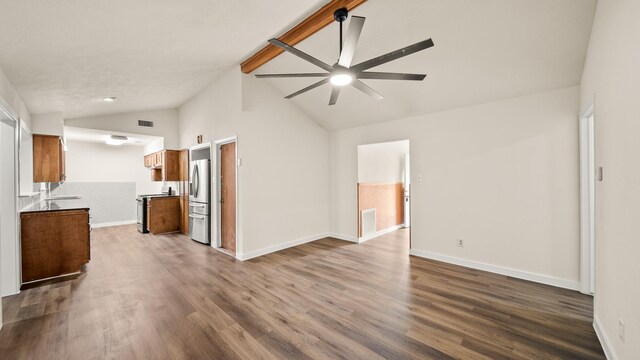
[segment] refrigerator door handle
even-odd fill
[[[194,166],[194,173],[193,177],[195,182],[194,197],[196,198],[198,197],[199,189],[199,171],[198,166],[196,163]]]

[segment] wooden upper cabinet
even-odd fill
[[[180,151],[174,150],[164,150],[144,156],[144,165],[151,169],[152,181],[181,181],[180,170]]]
[[[65,157],[64,146],[61,136],[49,135],[33,134],[33,180],[35,183],[48,182],[62,182],[66,180],[65,167]]]
[[[144,156],[144,166],[148,168],[149,168],[153,167],[154,159],[154,154],[150,154],[152,155],[148,155]]]

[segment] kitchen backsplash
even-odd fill
[[[46,193],[45,192],[41,192],[41,185],[40,183],[36,183],[34,184],[33,185],[33,192],[37,193],[36,194],[31,196],[23,196],[18,198],[18,208],[21,210],[33,204],[38,202],[45,197]]]

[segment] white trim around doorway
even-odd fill
[[[215,232],[215,242],[211,241],[211,246],[217,249],[221,249],[221,231],[220,188],[217,184],[221,170],[220,167],[220,146],[231,143],[235,143],[236,145],[235,151],[236,167],[235,187],[236,207],[236,251],[235,258],[239,260],[245,260],[242,254],[242,237],[239,230],[240,214],[239,189],[239,176],[240,159],[238,156],[238,136],[234,135],[226,138],[219,139],[214,141],[215,151],[215,172],[212,178],[214,191],[216,212],[215,217],[216,221]]]

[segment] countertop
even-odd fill
[[[80,199],[68,199],[66,200],[41,201],[23,209],[21,213],[41,212],[52,211],[77,210],[89,210],[90,208],[84,200]]]
[[[179,197],[179,195],[169,195],[163,194],[165,195],[157,195],[145,196],[149,199],[166,198],[172,198]]]

